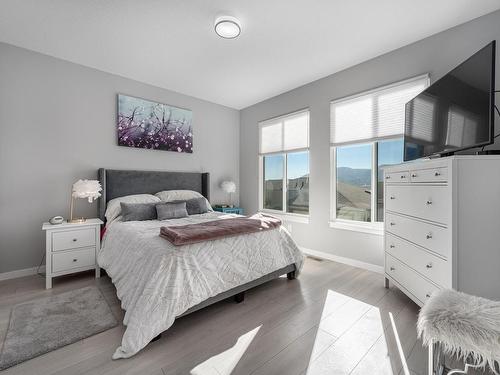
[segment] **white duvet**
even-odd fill
[[[303,262],[303,255],[286,230],[282,228],[183,246],[175,246],[159,236],[160,226],[189,224],[236,216],[212,212],[200,215],[195,215],[180,219],[161,221],[114,222],[108,225],[98,257],[98,264],[106,270],[116,287],[122,308],[126,311],[123,324],[127,326],[121,344],[113,355],[113,359],[127,358],[135,354],[143,348],[155,337],[170,327],[176,318],[187,310],[210,297],[251,281],[293,263],[300,269]]]

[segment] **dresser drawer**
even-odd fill
[[[386,173],[384,178],[386,182],[387,183],[408,183],[410,180],[410,175],[408,171],[403,171],[399,172],[392,172]]]
[[[407,289],[412,294],[423,303],[429,298],[431,294],[440,288],[429,281],[412,269],[390,255],[386,253],[385,264],[385,273]]]
[[[64,252],[54,253],[52,255],[52,271],[57,272],[69,270],[75,268],[86,267],[95,265],[95,248],[93,247]]]
[[[385,202],[387,210],[396,212],[436,222],[442,223],[446,225],[450,224],[451,191],[447,186],[427,186],[408,184],[410,185],[385,186],[386,198]]]
[[[451,288],[451,268],[449,262],[429,253],[426,251],[412,244],[397,237],[387,234],[386,237],[386,252],[415,270],[435,283],[445,288]]]
[[[419,169],[410,171],[410,176],[411,182],[421,183],[430,182],[447,182],[448,178],[448,167],[438,167],[431,169]]]
[[[386,213],[385,222],[386,231],[396,235],[445,257],[445,258],[449,258],[451,254],[451,229],[432,224],[426,223],[418,220],[390,213]]]
[[[83,228],[81,229],[70,230],[68,231],[56,232],[52,234],[52,251],[57,251],[70,249],[84,247],[95,246],[96,240],[96,230],[93,228]]]

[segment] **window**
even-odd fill
[[[286,213],[304,215],[309,215],[309,110],[295,113],[266,121],[259,124],[260,144],[261,182],[261,200],[260,208],[266,210],[279,211]]]
[[[401,163],[403,159],[403,141],[405,110],[406,103],[428,86],[429,78],[425,75],[350,97],[335,101],[331,103],[330,135],[332,171],[332,220],[341,226],[350,223],[363,226],[381,229],[381,224],[376,224],[383,221],[383,183],[382,178],[384,166]]]

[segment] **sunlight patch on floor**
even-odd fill
[[[255,337],[261,327],[260,326],[240,336],[234,346],[221,353],[218,354],[210,358],[198,365],[190,371],[190,375],[230,375]]]
[[[386,309],[383,313],[379,308],[348,296],[329,290],[325,300],[321,321],[318,327],[315,340],[312,348],[308,366],[305,374],[309,375],[334,374],[364,374],[368,373],[375,374],[394,375],[398,373],[391,362],[396,359],[390,355],[387,334],[392,334],[391,329],[384,331],[384,326],[389,324],[389,316],[384,317],[380,314],[388,314]],[[398,355],[397,351],[391,355]],[[330,338],[329,342],[326,338]]]

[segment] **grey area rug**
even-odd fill
[[[116,326],[117,322],[104,298],[98,288],[92,286],[79,289],[52,296],[39,299],[16,305],[12,309],[9,326],[0,356],[0,371],[40,355],[88,337]]]

